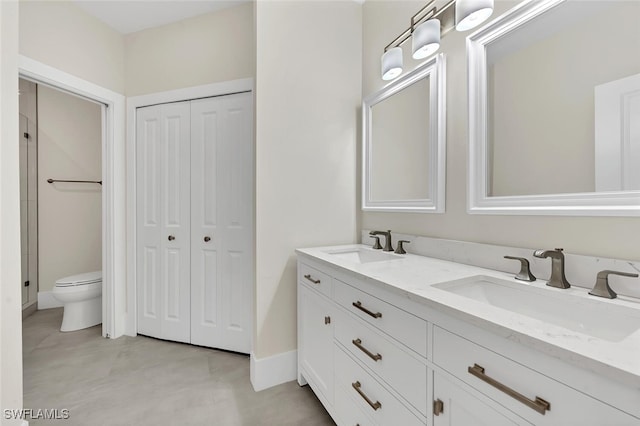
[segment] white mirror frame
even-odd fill
[[[469,136],[468,210],[470,214],[542,215],[590,216],[640,216],[640,191],[627,191],[516,196],[488,196],[489,182],[487,150],[488,146],[487,135],[488,126],[487,119],[487,71],[486,48],[490,43],[514,30],[543,13],[557,6],[567,0],[530,0],[522,3],[469,36],[466,41],[468,70]]]
[[[363,146],[362,150],[363,172],[362,211],[396,212],[445,213],[446,125],[445,94],[445,59],[444,54],[440,53],[414,70],[364,99],[362,104]],[[372,200],[371,195],[372,151],[372,107],[416,82],[429,76],[430,92],[430,101],[429,134],[425,135],[429,145],[429,190],[430,198],[401,200]]]

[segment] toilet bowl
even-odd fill
[[[64,332],[79,330],[97,325],[102,322],[102,271],[96,271],[62,278],[57,280],[52,293],[57,300],[63,303],[63,319],[60,331]]]

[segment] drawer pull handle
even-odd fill
[[[377,362],[377,361],[382,359],[382,358],[381,354],[374,354],[367,349],[363,346],[362,347],[362,342],[360,338],[353,340],[352,339],[352,343],[363,352],[372,359]]]
[[[550,410],[550,403],[541,398],[536,396],[534,401],[485,374],[485,369],[477,364],[472,367],[468,367],[468,372],[483,381],[503,392],[525,405],[543,415],[544,415],[546,411]]]
[[[359,381],[354,382],[356,383],[352,383],[352,386],[358,393],[371,407],[374,411],[380,409],[382,405],[379,401],[373,402],[371,400],[361,389],[361,385]]]
[[[362,306],[362,303],[359,301],[351,303],[353,306],[369,315],[374,318],[380,318],[382,317],[382,313],[378,312],[375,313]]]
[[[303,277],[315,284],[320,284],[321,282],[321,280],[317,279],[317,280],[312,278],[310,274],[307,274]]]

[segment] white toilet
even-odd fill
[[[64,305],[63,321],[60,330],[64,332],[79,330],[97,325],[102,322],[102,271],[96,271],[62,278],[56,281],[53,291],[53,296]]]

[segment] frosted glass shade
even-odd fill
[[[396,47],[386,51],[382,56],[381,61],[381,72],[383,80],[390,80],[394,79],[399,76],[402,72],[403,60],[403,53],[401,47]]]
[[[466,31],[476,27],[490,17],[493,12],[494,2],[493,0],[457,0],[455,4],[455,26],[457,31]]]
[[[412,35],[412,57],[415,59],[420,59],[425,58],[438,50],[440,46],[440,35],[441,31],[439,19],[431,19],[422,23],[416,27]]]

